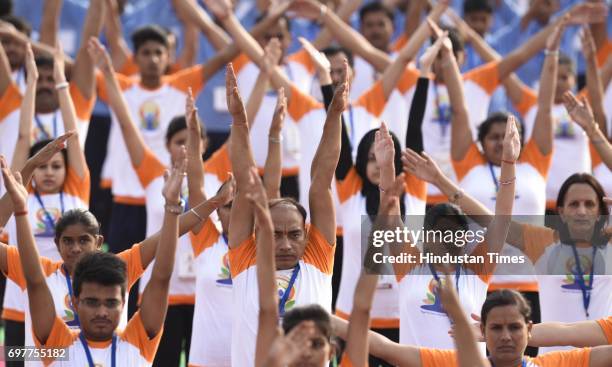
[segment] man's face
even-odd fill
[[[388,50],[394,29],[393,23],[384,11],[373,11],[365,14],[360,25],[361,32],[366,39],[375,47],[386,52]]]
[[[145,42],[138,50],[135,55],[135,60],[139,68],[142,77],[161,77],[165,72],[169,63],[169,56],[168,49],[162,43],[151,40]]]
[[[11,70],[16,70],[20,68],[24,65],[25,57],[25,47],[22,43],[18,42],[11,37],[0,37],[0,41],[4,49],[10,64]]]
[[[464,18],[467,24],[482,37],[484,37],[491,27],[492,19],[491,13],[484,11],[472,11],[464,15]]]
[[[550,19],[554,13],[558,11],[560,7],[559,0],[532,0],[530,5],[533,7],[533,13],[536,20],[542,24],[546,24]]]
[[[53,74],[53,68],[50,66],[38,67],[39,77],[37,83],[35,108],[37,113],[49,113],[55,111],[58,107],[59,103],[56,89],[55,88],[55,80]]]
[[[334,90],[344,79],[344,72],[345,74],[344,65],[344,60],[346,59],[346,55],[342,52],[333,55],[328,57],[331,67],[330,73]],[[349,64],[348,72],[349,74],[348,79],[350,85],[354,78],[354,73],[352,69]]]
[[[121,286],[117,285],[110,286],[106,286],[96,283],[88,282],[84,282],[81,287],[81,292],[78,298],[73,299],[73,303],[80,320],[82,330],[87,338],[93,341],[103,341],[110,340],[119,323],[124,304],[124,297]]]
[[[279,62],[281,63],[288,50],[290,46],[292,41],[292,37],[289,31],[287,22],[284,18],[280,18],[275,24],[270,27],[266,29],[265,33],[260,37],[257,40],[263,49],[268,44],[271,39],[276,38],[279,40],[281,47],[281,58]]]

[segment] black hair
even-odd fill
[[[0,0],[0,17],[3,17],[11,14],[13,10],[13,4],[12,0]]]
[[[173,118],[170,122],[166,131],[165,139],[167,144],[169,144],[174,135],[183,130],[187,128],[187,124],[186,119],[184,115],[180,115]],[[206,131],[205,126],[201,123],[201,138],[206,140]]]
[[[379,1],[374,1],[361,7],[359,11],[359,16],[360,24],[364,19],[369,13],[383,12],[393,24],[395,20],[395,16],[392,10]]]
[[[46,56],[37,56],[36,58],[35,56],[35,61],[37,68],[49,68],[53,69],[54,67],[54,59]]]
[[[83,255],[77,264],[74,271],[73,279],[74,295],[78,298],[81,292],[83,283],[92,283],[99,284],[103,286],[121,286],[122,299],[124,299],[127,286],[127,276],[126,265],[124,261],[114,254],[99,251],[95,251],[90,253]]]
[[[517,291],[508,289],[502,289],[490,293],[483,304],[481,311],[481,322],[483,326],[486,326],[487,318],[489,313],[493,308],[513,305],[518,307],[519,311],[524,318],[525,323],[529,323],[531,320],[531,307],[528,301]]]
[[[468,230],[468,223],[467,218],[465,214],[460,207],[454,204],[450,203],[440,203],[434,205],[428,209],[425,215],[424,220],[424,226],[423,224],[425,230],[430,230],[435,227],[438,222],[443,219],[448,219],[456,223],[460,226],[462,230]]]
[[[286,24],[287,32],[291,33],[292,26],[290,18],[285,14],[281,15],[278,20],[284,20]],[[268,12],[262,12],[262,13],[258,15],[255,19],[255,24],[257,24],[263,21],[268,16]]]
[[[322,51],[325,55],[328,58],[339,54],[342,53],[345,55],[348,63],[351,67],[354,67],[354,57],[352,53],[347,49],[343,47],[339,46],[332,45],[325,48]]]
[[[488,0],[465,0],[463,4],[463,10],[464,14],[482,11],[492,15],[493,11],[493,8]]]
[[[4,15],[0,17],[0,20],[8,23],[12,25],[15,29],[29,37],[30,37],[32,29],[30,24],[24,19],[11,14],[7,14],[9,15]]]
[[[568,55],[564,53],[560,53],[558,59],[558,65],[565,65],[569,66],[571,71],[573,75],[577,75],[576,65],[575,61],[569,56]]]
[[[604,201],[605,191],[597,179],[593,175],[586,173],[575,173],[567,178],[560,187],[556,203],[557,208],[564,206],[567,193],[573,184],[585,184],[590,186],[596,194],[599,207],[599,213],[600,217],[595,224],[593,234],[592,242],[593,246],[605,246],[609,240],[602,234],[602,230],[607,222],[610,213],[607,205]],[[557,226],[561,243],[570,245],[574,244],[574,240],[571,237],[567,224],[561,222],[559,218],[559,219],[558,226]]]
[[[378,186],[372,183],[367,176],[367,169],[369,152],[374,142],[376,133],[379,129],[373,129],[366,133],[360,142],[358,146],[355,164],[356,170],[362,181],[362,186],[361,193],[366,199],[366,211],[368,215],[372,217],[377,215],[380,201],[380,194]],[[391,132],[390,134],[393,140],[395,151],[394,163],[396,176],[402,173],[401,148],[399,141],[395,135]],[[405,214],[404,195],[402,194],[400,201],[401,215]]]
[[[312,321],[327,340],[331,342],[333,337],[333,330],[330,315],[323,307],[317,304],[311,304],[311,305],[296,307],[287,312],[282,319],[282,327],[286,335],[295,327],[304,321]]]
[[[84,227],[86,232],[92,236],[96,236],[100,234],[100,225],[95,216],[87,210],[83,209],[72,209],[63,213],[61,217],[57,222],[55,226],[55,239],[58,241],[68,226],[80,224]]]
[[[444,31],[448,31],[448,36],[451,42],[454,56],[457,57],[458,52],[464,52],[464,41],[459,33],[456,28],[445,26],[439,27]],[[432,45],[435,41],[437,37],[433,36],[431,38]]]
[[[282,204],[288,204],[295,207],[301,216],[303,220],[303,222],[304,226],[307,218],[307,212],[306,210],[298,201],[291,197],[282,197],[284,198],[273,199],[269,200],[268,205],[270,209],[271,209],[276,206]]]
[[[29,156],[30,158],[34,156],[35,155],[47,145],[53,142],[53,140],[51,139],[44,139],[32,145],[29,151]],[[68,160],[67,151],[66,149],[62,149],[61,151],[65,166],[67,167],[68,165]]]
[[[158,25],[153,24],[151,25],[147,25],[140,28],[133,32],[131,38],[133,45],[135,54],[137,53],[140,47],[142,47],[146,42],[151,41],[157,42],[163,45],[167,49],[169,48],[169,44],[167,36],[167,31]]]
[[[488,116],[486,120],[481,123],[478,128],[477,138],[480,144],[484,146],[484,140],[487,135],[494,124],[499,123],[506,123],[510,113],[500,111],[492,113]],[[521,143],[523,143],[524,137],[524,129],[522,121],[517,117],[516,120],[518,122],[519,128],[518,126],[520,137]]]

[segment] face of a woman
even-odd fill
[[[332,356],[332,348],[325,336],[317,327],[316,330],[310,341],[310,347],[303,350],[298,362],[291,365],[291,367],[320,367],[327,366],[327,363]]]
[[[61,152],[58,152],[46,163],[36,168],[33,174],[33,179],[38,192],[46,194],[57,193],[60,191],[65,179],[66,173],[66,168],[64,159]]]
[[[598,197],[596,192],[590,185],[583,183],[577,183],[570,186],[564,198],[564,205],[558,208],[559,213],[563,222],[567,224],[571,237],[576,240],[591,240],[595,224],[599,217],[600,210]]]
[[[366,169],[366,175],[368,179],[371,183],[375,185],[379,185],[380,179],[380,170],[375,156],[374,149],[374,144],[372,144],[369,150],[368,154],[368,158]]]
[[[532,324],[525,322],[525,318],[520,312],[518,306],[513,305],[495,307],[490,310],[487,316],[486,324],[481,326],[487,348],[491,354],[491,358],[498,363],[510,362],[521,359],[528,343],[529,334],[531,330]]]
[[[90,233],[84,225],[80,223],[75,223],[77,224],[68,225],[55,241],[56,245],[64,263],[70,272],[72,271],[82,256],[88,253],[99,250],[102,244],[103,238],[99,235],[94,235]]]
[[[485,136],[482,143],[484,153],[487,160],[494,165],[499,165],[501,164],[503,148],[503,142],[505,134],[506,122],[500,122],[498,123],[493,123],[490,128],[488,132]]]

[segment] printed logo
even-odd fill
[[[277,275],[276,281],[277,281],[278,296],[279,300],[283,298],[286,292],[290,292],[284,307],[284,311],[286,312],[290,310],[294,307],[295,303],[295,282],[291,289],[287,290],[290,280],[291,274],[287,275]]]
[[[64,298],[64,315],[62,318],[65,323],[70,327],[72,328],[76,327],[80,327],[75,317],[75,315],[70,305],[71,305],[70,295],[66,294]]]
[[[555,138],[560,139],[574,139],[577,133],[575,124],[572,121],[568,114],[565,111],[563,114],[555,119]]]
[[[51,126],[43,125],[41,130],[39,126],[36,125],[32,127],[32,138],[34,142],[39,142],[43,140],[50,139],[54,138],[51,133],[48,132],[51,131]]]
[[[444,94],[442,95],[438,95],[438,100],[435,108],[433,114],[432,118],[433,122],[439,124],[441,136],[446,136],[448,130],[450,126],[451,120],[451,110],[450,103],[448,95]]]
[[[149,100],[144,102],[139,109],[139,114],[141,123],[140,125],[141,129],[148,131],[156,130],[160,125],[160,108],[158,104],[154,101]]]
[[[61,211],[57,208],[50,208],[45,211],[44,209],[40,208],[35,212],[35,216],[34,235],[37,237],[54,237],[55,233],[55,224],[61,216]],[[47,212],[53,221],[51,224],[48,218]]]
[[[232,285],[232,281],[231,274],[229,268],[229,252],[226,252],[223,257],[221,261],[221,265],[220,272],[218,275],[219,280],[218,278],[216,281],[217,284],[223,285],[227,285],[231,286]]]
[[[566,263],[566,276],[563,281],[564,285],[562,285],[562,289],[571,289],[580,290],[581,288],[578,282],[579,276],[579,272],[574,257],[569,257]],[[580,263],[583,274],[584,281],[587,286],[591,284],[590,274],[592,266],[592,261],[587,256],[583,255],[579,255]]]
[[[428,290],[426,293],[426,297],[423,301],[424,305],[421,306],[421,309],[428,311],[435,312],[435,313],[446,314],[442,307],[440,298],[436,296],[438,292],[437,289],[437,284],[433,276],[428,285]],[[445,282],[445,278],[441,278],[441,282]]]

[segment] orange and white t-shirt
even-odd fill
[[[433,83],[428,89],[428,96],[422,128],[424,150],[436,161],[444,173],[452,179],[456,180],[455,174],[452,167],[450,155],[451,139],[451,111],[450,100],[446,86],[438,83]],[[472,133],[475,137],[476,127],[486,119],[492,94],[499,85],[498,62],[494,61],[471,70],[463,75],[463,86],[469,121],[472,129]],[[447,200],[434,185],[428,185],[428,202],[437,203]],[[412,94],[407,93],[407,105],[410,106]]]
[[[23,97],[17,85],[11,83],[7,88],[5,92],[0,98],[0,154],[4,155],[10,165],[18,138],[19,128],[20,110]],[[32,121],[32,136],[34,143],[46,139],[53,139],[58,136],[62,135],[65,131],[62,115],[58,107],[55,112],[43,114],[39,113],[35,114],[34,121]],[[90,119],[94,104],[94,98],[86,99],[81,93],[78,88],[74,83],[70,83],[69,89],[75,108],[79,138],[82,148],[84,146]]]
[[[75,317],[71,304],[70,295],[64,270],[62,266],[64,261],[54,261],[42,256],[41,263],[46,278],[46,282],[54,301],[55,311],[58,319],[65,323],[67,327],[76,330],[80,329]],[[34,345],[34,340],[32,330],[32,322],[28,303],[25,279],[19,253],[16,247],[11,246],[7,248],[8,270],[6,274],[7,278],[14,282],[26,294],[25,315],[25,345]],[[136,244],[131,248],[117,255],[126,263],[127,269],[128,287],[131,287],[139,278],[143,271],[140,253],[140,245]],[[122,328],[127,324],[127,308],[124,308],[119,327]],[[27,366],[36,366],[41,365],[40,363],[28,362]]]
[[[604,319],[597,320],[597,322],[602,329],[609,345],[612,345],[612,316],[611,316]]]
[[[582,348],[570,351],[558,352],[544,354],[534,358],[528,357],[523,357],[526,362],[526,367],[589,367],[590,354],[591,348]],[[458,367],[456,351],[452,350],[447,350],[420,348],[421,367]]]
[[[454,348],[453,340],[448,334],[451,324],[447,315],[443,309],[436,290],[435,279],[429,267],[421,262],[420,256],[422,252],[416,247],[407,247],[406,253],[415,256],[416,262],[411,264],[407,263],[397,264],[395,268],[400,292],[400,343],[431,348]],[[470,256],[483,256],[484,263],[467,263],[460,267],[459,274],[453,272],[452,280],[455,284],[461,305],[468,318],[473,314],[479,314],[487,295],[487,289],[494,267],[490,262],[486,253],[487,247],[485,243],[476,245]],[[483,353],[486,347],[481,343]],[[442,276],[441,281],[445,281]]]
[[[147,89],[139,83],[138,79],[125,77],[120,74],[116,75],[122,90],[133,121],[137,126],[146,144],[160,161],[166,166],[171,162],[166,146],[165,136],[169,123],[174,117],[185,115],[185,103],[188,87],[192,88],[194,95],[198,94],[204,86],[203,73],[203,66],[199,65],[169,76],[162,77],[162,83],[160,87],[154,90]],[[115,203],[144,205],[145,192],[134,169],[130,164],[125,164],[126,157],[129,157],[117,118],[113,112],[110,133],[108,143],[108,153],[103,168],[102,175],[103,179],[112,181],[112,191]],[[98,73],[98,94],[102,100],[108,101],[105,82]]]
[[[585,280],[590,284],[590,274],[594,265],[594,280],[590,294],[590,304],[588,308],[589,318],[586,317],[575,257],[571,246],[563,244],[559,241],[557,232],[548,228],[529,225],[523,225],[524,252],[535,265],[540,286],[539,296],[542,322],[572,322],[601,319],[609,316],[612,309],[612,276],[607,274],[612,274],[612,250],[610,245],[599,247],[593,253],[593,246],[576,248]],[[544,351],[568,349],[564,347],[547,347]]]
[[[161,163],[150,149],[146,147],[141,165],[134,167],[140,183],[145,190],[147,219],[146,236],[149,237],[160,231],[163,223],[165,200],[162,195],[162,191],[164,184],[164,178],[165,166]],[[195,273],[192,247],[189,235],[185,234],[178,239],[174,266],[169,285],[169,305],[189,304],[193,305],[195,300]],[[146,268],[139,285],[141,295],[150,279],[153,268],[154,261]],[[184,199],[188,193],[186,182],[184,183],[181,195]]]
[[[341,223],[344,237],[343,258],[341,280],[336,306],[336,314],[340,317],[348,320],[353,304],[355,288],[361,273],[363,258],[362,253],[367,244],[363,243],[364,239],[361,233],[370,233],[363,226],[372,226],[367,218],[366,205],[366,199],[361,193],[363,183],[354,166],[349,172],[344,180],[337,183],[340,206],[336,209],[340,212]],[[374,297],[371,310],[371,327],[376,328],[400,328],[400,290],[398,282],[391,269],[385,275],[380,276]],[[426,191],[426,182],[417,179],[411,175],[406,175],[404,202],[406,215],[424,215],[425,211]]]
[[[256,164],[260,169],[264,167],[268,149],[268,135],[273,116],[277,98],[275,90],[268,90],[256,115],[248,118],[251,120],[250,135],[254,159]],[[282,160],[283,176],[296,175],[298,170],[301,149],[304,147],[295,121],[290,114],[286,117],[281,134],[283,138],[282,145]],[[306,52],[302,50],[287,57],[287,61],[283,66],[283,70],[292,83],[306,93],[310,92],[313,76],[315,71],[314,66]],[[237,78],[238,86],[244,101],[248,100],[252,92],[259,73],[259,69],[256,64],[250,61],[246,55],[242,54],[234,62],[234,68]]]
[[[258,327],[258,320],[259,306],[256,261],[256,245],[255,238],[251,237],[235,248],[229,250],[229,260],[233,286],[233,310],[234,315],[231,359],[233,366],[250,366],[254,365],[256,338]],[[307,242],[303,256],[298,262],[299,270],[294,284],[291,289],[287,289],[295,269],[281,270],[276,271],[279,299],[288,291],[284,311],[290,311],[293,307],[317,304],[331,312],[332,292],[331,282],[335,249],[335,245],[328,243],[318,229],[311,225],[308,229]]]
[[[19,68],[19,69],[11,71],[11,78],[13,82],[17,87],[20,92],[21,95],[25,94],[25,92],[27,85],[27,80],[26,76],[25,69],[24,67]]]
[[[133,366],[151,366],[159,344],[163,330],[150,339],[143,325],[139,310],[130,320],[124,331],[118,333],[116,347],[116,365]],[[84,347],[79,338],[79,332],[69,328],[60,318],[56,318],[50,334],[44,347],[67,348],[67,361],[47,361],[44,365],[57,367],[70,366],[88,366],[88,361]],[[93,361],[96,366],[110,366],[112,362],[112,340],[102,342],[87,341]],[[36,340],[36,344],[39,348],[42,344]]]
[[[368,61],[359,56],[354,56],[354,67],[355,77],[351,85],[350,95],[357,97],[360,96],[368,90],[379,79],[382,74],[377,71]],[[399,53],[393,52],[388,55],[393,61]]]
[[[191,349],[189,353],[189,366],[199,367],[210,366],[228,367],[232,365],[231,358],[232,322],[234,317],[232,299],[233,282],[229,264],[229,250],[226,236],[219,232],[212,221],[208,219],[198,234],[190,234],[195,259],[196,277],[196,293],[191,344]]]
[[[55,225],[65,211],[76,209],[87,209],[89,204],[90,190],[90,180],[89,171],[86,172],[83,178],[79,177],[72,168],[68,167],[62,193],[52,194],[41,194],[39,202],[31,187],[27,202],[28,208],[28,218],[40,256],[56,261],[61,260],[55,241]],[[24,321],[24,313],[27,309],[25,292],[9,279],[6,286],[2,318],[17,321]],[[17,233],[15,219],[12,215],[6,226],[9,237],[9,245],[17,246]]]

